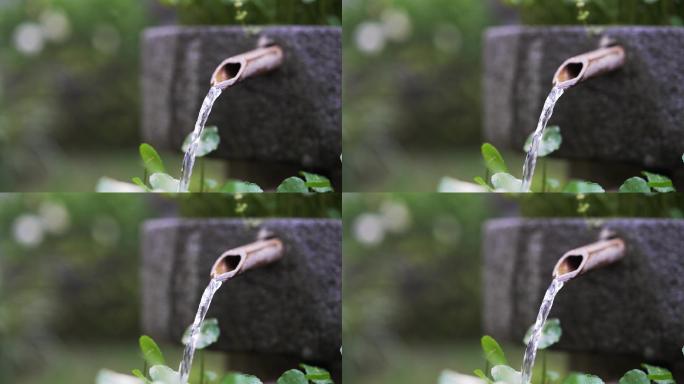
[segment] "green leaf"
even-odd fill
[[[476,376],[483,380],[488,384],[491,384],[492,382],[490,378],[480,369],[477,369],[472,372],[476,375]]]
[[[134,184],[138,186],[147,192],[150,192],[150,190],[148,186],[138,177],[133,177],[131,180]]]
[[[562,329],[560,324],[560,320],[556,318],[552,318],[547,320],[543,325],[541,339],[540,337],[538,348],[539,350],[545,349],[559,341],[562,334]],[[534,326],[533,324],[528,330],[525,335],[523,341],[526,345],[530,340]]]
[[[229,193],[262,193],[263,189],[256,184],[237,180],[229,180],[221,187],[220,192]]]
[[[639,177],[632,177],[628,179],[620,186],[618,191],[621,193],[650,193],[651,189],[647,182],[643,178]]]
[[[659,367],[647,364],[642,364],[642,367],[647,370],[648,376],[649,378],[659,384],[674,384],[675,382],[672,375],[670,371],[664,368]]]
[[[562,384],[604,384],[604,382],[597,376],[578,373],[572,373],[566,377]]]
[[[156,365],[151,367],[149,371],[150,377],[154,383],[160,382],[164,384],[182,384],[180,378],[180,374],[172,369],[166,366],[162,365]]]
[[[154,340],[150,336],[144,335],[139,338],[139,345],[144,359],[148,365],[152,366],[157,365],[161,365],[165,364],[165,360],[163,355],[160,349]]]
[[[481,152],[486,166],[489,171],[493,174],[498,173],[503,173],[508,172],[508,169],[503,158],[499,152],[492,144],[488,143],[484,143],[481,148]]]
[[[491,370],[491,375],[495,382],[503,382],[509,384],[521,384],[522,378],[520,372],[506,365],[496,365]]]
[[[277,381],[277,384],[308,384],[308,380],[303,372],[295,369],[286,371]]]
[[[238,373],[229,373],[222,379],[221,384],[262,384],[262,381],[255,376]]]
[[[503,365],[507,365],[508,363],[504,353],[501,347],[493,337],[486,335],[481,338],[481,344],[485,359],[488,361],[491,366]]]
[[[538,157],[544,157],[554,152],[559,149],[562,142],[562,138],[559,126],[548,126],[544,131],[538,151]],[[534,133],[532,133],[527,139],[524,145],[524,151],[527,152],[530,150]]]
[[[132,376],[117,373],[112,371],[106,370],[100,370],[97,375],[95,381],[96,384],[144,384],[144,381]]]
[[[475,193],[488,192],[492,189],[488,186],[483,186],[463,181],[449,177],[443,177],[440,181],[437,190],[440,193]]]
[[[196,347],[199,351],[199,349],[203,349],[217,341],[220,335],[220,330],[217,318],[210,318],[203,321],[200,327],[199,334],[197,340]],[[190,336],[192,325],[187,328],[182,337],[182,342],[185,346],[190,342]]]
[[[167,174],[163,173],[155,173],[150,176],[149,180],[153,191],[156,192],[171,192],[173,193],[178,192],[180,184],[180,180],[174,178]]]
[[[300,367],[304,370],[306,378],[316,384],[333,384],[330,374],[327,370],[318,367],[312,366],[305,364],[300,364]]]
[[[662,193],[675,192],[675,187],[674,189],[673,183],[671,179],[665,176],[644,171],[643,170],[642,174],[647,177],[648,185],[657,191]]]
[[[579,180],[573,180],[568,183],[563,190],[563,193],[583,194],[586,193],[604,193],[605,191],[600,185],[596,183]]]
[[[151,384],[151,381],[138,369],[134,369],[133,371],[132,369],[132,374],[143,381],[146,384]]]
[[[150,145],[146,143],[140,144],[139,151],[140,155],[143,161],[144,166],[148,173],[152,174],[155,173],[164,173],[165,169],[162,161],[159,155],[155,149]]]
[[[101,177],[98,181],[96,188],[96,192],[101,193],[137,193],[146,192],[146,190],[137,185],[120,181],[106,177]]]
[[[497,173],[491,176],[491,182],[494,188],[495,192],[512,192],[514,193],[522,191],[522,180],[518,179],[511,175],[507,173]]]
[[[304,177],[307,188],[308,187],[315,191],[320,193],[333,192],[330,180],[324,176],[306,172],[301,170],[300,174]]]
[[[218,128],[215,126],[208,126],[203,129],[198,146],[196,152],[196,157],[202,157],[212,152],[217,149],[220,142],[220,137],[218,133]],[[187,135],[182,145],[182,149],[185,153],[190,146],[192,139],[192,132],[188,135]]]
[[[309,191],[307,186],[305,182],[301,178],[293,176],[286,179],[277,187],[276,192],[281,193],[305,193]]]
[[[650,380],[644,371],[637,369],[633,369],[624,374],[623,377],[619,380],[619,384],[650,384]]]

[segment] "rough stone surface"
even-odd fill
[[[591,272],[567,283],[558,295],[550,316],[559,318],[564,329],[558,348],[574,351],[632,355],[643,359],[673,362],[681,360],[681,349],[684,344],[684,260],[681,253],[684,248],[684,220],[628,219],[603,220],[604,227],[610,228],[626,241],[627,253],[619,263]],[[499,219],[485,223],[484,254],[484,326],[486,332],[499,339],[521,342],[526,330],[534,321],[543,296],[552,278],[552,270],[558,258],[568,250],[596,241],[601,228],[580,219]]]
[[[604,28],[601,34],[591,34],[583,27],[515,27],[490,28],[485,35],[484,74],[485,138],[500,147],[509,147],[521,151],[525,140],[535,128],[545,99],[552,86],[552,79],[557,67],[569,57],[597,48],[602,35],[609,36],[625,47],[627,57],[625,66],[618,71],[585,82],[567,91],[558,102],[550,124],[561,126],[563,143],[557,155],[564,158],[629,163],[666,170],[681,168],[681,157],[684,150],[684,74],[680,60],[684,53],[684,30],[679,28],[655,27],[616,27]]]
[[[247,80],[224,92],[215,104],[207,125],[218,125],[222,143],[215,154],[219,158],[285,163],[329,174],[340,168],[341,142],[341,28],[330,27],[296,26],[261,28],[257,30],[238,27],[173,27],[152,28],[145,31],[142,41],[143,135],[145,140],[160,148],[179,150],[183,140],[192,130],[203,99],[210,87],[210,78],[216,66],[226,58],[255,48],[260,36],[267,36],[284,49],[284,64],[277,71]]]
[[[339,220],[288,219],[250,220],[222,219],[161,219],[146,222],[143,229],[142,262],[142,319],[144,331],[157,339],[178,342],[187,326],[192,323],[202,293],[209,281],[209,272],[216,258],[226,250],[254,241],[260,229],[266,228],[284,242],[285,255],[278,263],[245,273],[224,284],[216,295],[207,317],[219,318],[221,334],[216,348],[226,351],[290,355],[305,361],[334,362],[340,359],[341,335],[341,224]]]

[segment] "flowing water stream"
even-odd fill
[[[546,126],[553,113],[555,104],[564,92],[564,88],[554,86],[545,101],[538,123],[537,127],[533,135],[532,142],[529,150],[527,153],[523,169],[523,176],[521,192],[528,192],[530,188],[531,183],[534,173],[538,152]]]
[[[196,155],[197,150],[199,146],[201,137],[203,131],[209,115],[216,100],[222,92],[222,89],[218,87],[212,86],[206,96],[202,104],[192,135],[191,143],[185,153],[182,165],[180,182],[178,192],[187,192],[188,190]]]
[[[212,279],[202,295],[198,310],[191,328],[189,341],[184,350],[183,358],[179,368],[179,371],[181,383],[185,384],[188,380],[194,354],[199,336],[202,323],[207,313],[214,295],[222,285],[222,281],[217,279]]]
[[[529,384],[531,381],[531,376],[538,346],[542,333],[543,327],[551,309],[556,295],[564,285],[564,282],[556,278],[555,278],[550,285],[545,294],[541,305],[533,328],[532,335],[526,347],[521,373],[522,377],[521,384]]]

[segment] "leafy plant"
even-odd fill
[[[132,183],[127,183],[104,177],[100,179],[96,188],[97,192],[163,192],[174,193],[179,191],[180,181],[168,174],[160,155],[150,144],[144,143],[138,148],[143,165],[143,178],[135,177],[131,179]],[[262,188],[256,184],[239,180],[228,180],[221,184],[213,179],[206,178],[204,169],[205,165],[203,158],[217,149],[220,143],[220,138],[217,126],[209,126],[203,130],[196,153],[200,177],[199,184],[199,192],[246,193],[258,193],[263,192]],[[302,178],[295,176],[287,178],[275,190],[283,193],[334,192],[330,180],[324,176],[302,171],[300,174]],[[188,148],[192,140],[192,133],[185,138],[181,148],[185,152]]]
[[[97,375],[96,384],[181,384],[179,372],[167,366],[160,348],[152,338],[144,335],[140,337],[139,344],[143,359],[143,370],[135,369],[131,371],[132,375],[126,375],[102,369]],[[211,318],[204,321],[201,326],[196,347],[198,355],[200,372],[199,384],[219,382],[223,384],[262,384],[262,381],[255,376],[232,372],[225,374],[222,379],[218,381],[219,374],[205,369],[204,360],[204,349],[216,342],[221,334],[217,319]],[[328,371],[324,369],[300,363],[300,369],[291,369],[282,374],[276,384],[334,384]],[[183,345],[190,342],[190,326],[185,332],[182,339]]]

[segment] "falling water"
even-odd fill
[[[197,342],[200,334],[200,328],[209,308],[213,297],[216,292],[222,285],[222,281],[216,279],[212,279],[202,295],[198,310],[191,328],[189,340],[184,350],[183,358],[179,370],[181,382],[183,384],[187,383]]]
[[[207,94],[202,104],[192,135],[191,142],[184,156],[181,172],[181,178],[178,192],[187,192],[189,185],[197,150],[200,143],[201,135],[214,103],[222,92],[221,88],[213,86]]]
[[[529,191],[537,159],[537,155],[544,131],[549,120],[553,113],[555,104],[565,91],[562,87],[554,86],[545,101],[544,106],[535,131],[533,135],[532,142],[529,150],[527,153],[523,169],[523,177],[521,191],[525,193]]]
[[[533,327],[532,335],[527,345],[525,352],[522,369],[522,384],[529,384],[531,380],[531,375],[538,346],[541,337],[544,324],[552,307],[554,299],[556,295],[564,285],[563,281],[556,278],[551,283],[545,294],[537,316],[536,321]]]

